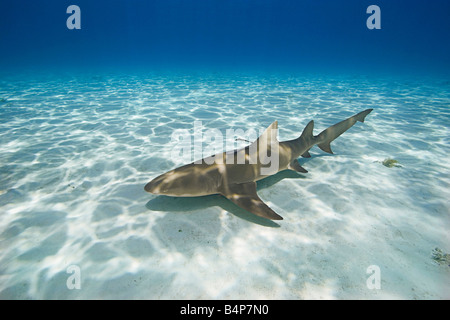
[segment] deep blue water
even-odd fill
[[[450,2],[443,0],[424,1],[350,0],[343,1],[321,0],[316,1],[296,0],[150,0],[146,1],[130,0],[98,1],[76,0],[50,0],[38,1],[16,0],[0,2],[0,65],[3,70],[17,71],[30,68],[78,70],[84,68],[103,67],[112,69],[131,68],[167,69],[171,68],[220,69],[293,70],[315,72],[362,72],[370,75],[378,72],[391,73],[448,74],[450,70],[449,12]],[[81,30],[70,30],[66,27],[67,7],[74,4],[81,8]],[[381,8],[381,30],[370,30],[366,27],[367,7],[374,4]]]

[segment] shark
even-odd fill
[[[243,148],[216,154],[174,169],[158,176],[146,184],[144,188],[147,192],[158,195],[164,195],[178,197],[196,197],[217,194],[222,195],[240,207],[255,215],[272,220],[283,220],[283,218],[261,200],[257,193],[257,181],[284,170],[291,170],[301,173],[308,173],[306,169],[301,166],[298,160],[301,156],[307,158],[311,157],[309,150],[316,145],[324,152],[333,154],[330,143],[358,122],[364,122],[365,118],[373,109],[367,109],[352,116],[324,130],[317,135],[313,135],[314,120],[309,121],[300,136],[295,139],[278,142],[278,122],[274,121],[254,142]]]

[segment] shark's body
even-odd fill
[[[315,144],[325,152],[332,153],[330,143],[351,127],[358,121],[362,122],[373,109],[368,109],[330,127],[316,136],[313,135],[314,122],[311,120],[297,139],[282,142],[278,142],[276,134],[278,127],[277,121],[271,124],[257,140],[245,148],[231,152],[224,152],[180,167],[163,174],[150,181],[144,188],[148,192],[172,196],[191,197],[215,194],[221,194],[242,208],[256,215],[273,220],[280,220],[284,219],[266,205],[258,196],[256,192],[256,181],[283,170],[288,169],[303,173],[308,172],[298,163],[298,156],[310,157],[309,151]],[[277,167],[269,169],[268,159],[276,159]]]

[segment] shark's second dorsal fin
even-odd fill
[[[304,129],[300,137],[300,138],[309,139],[313,139],[313,136],[314,122],[315,121],[311,120]]]

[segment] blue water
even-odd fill
[[[450,149],[450,23],[447,17],[450,7],[447,1],[293,1],[279,0],[215,1],[0,1],[0,299],[137,299],[449,299],[449,261],[450,167],[447,160]],[[201,121],[204,130],[216,129],[225,135],[226,129],[261,130],[277,119],[280,141],[296,138],[310,120],[315,119],[315,133],[368,107],[374,109],[364,124],[360,122],[333,143],[334,156],[313,148],[312,158],[300,160],[309,173],[305,175],[283,172],[258,183],[258,195],[285,219],[279,222],[257,218],[221,197],[174,198],[151,195],[142,189],[151,178],[194,159],[172,157],[176,142],[172,135],[179,129],[194,131],[194,122]],[[74,3],[81,8],[81,30],[68,30],[66,8]],[[381,30],[368,30],[366,8],[374,3],[381,8]],[[367,283],[372,265],[379,268],[381,287],[373,290]],[[223,151],[229,141],[203,141]],[[401,167],[388,168],[382,164],[388,158],[396,159]],[[239,148],[246,144],[244,139],[232,142]]]
[[[102,66],[111,68],[134,67],[168,68],[181,67],[279,69],[310,71],[363,71],[368,74],[383,71],[390,73],[405,72],[442,72],[448,75],[450,64],[450,48],[448,31],[450,27],[448,16],[450,5],[446,0],[422,1],[365,1],[358,0],[336,1],[253,0],[241,1],[198,0],[194,1],[173,0],[125,1],[43,1],[30,3],[24,0],[0,2],[0,36],[1,42],[0,63],[2,67],[14,71],[26,67],[59,68],[76,69]],[[69,30],[66,26],[67,15],[66,10],[70,4],[77,4],[81,10],[81,30]],[[366,26],[368,5],[377,4],[381,10],[381,30],[369,30]]]

